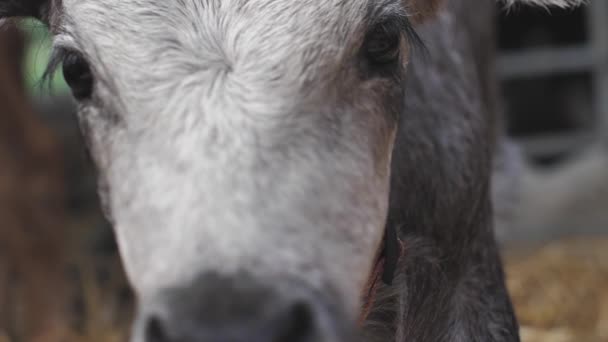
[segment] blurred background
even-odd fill
[[[572,11],[522,9],[509,13],[497,9],[497,27],[499,35],[497,73],[501,83],[502,105],[514,158],[519,159],[517,185],[522,189],[513,208],[498,212],[497,233],[504,251],[509,285],[521,323],[524,341],[608,341],[608,1],[594,0],[590,6]],[[49,55],[48,34],[35,21],[23,21],[19,29],[0,30],[0,342],[33,341],[125,341],[133,300],[122,271],[110,228],[100,213],[95,191],[95,175],[81,142],[75,115],[75,106],[61,77],[52,78],[48,87],[40,83]]]

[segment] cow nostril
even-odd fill
[[[315,324],[313,314],[309,305],[303,302],[298,302],[290,307],[283,319],[282,325],[276,337],[272,342],[306,342],[311,341],[313,337],[314,327]]]
[[[169,340],[166,334],[165,330],[161,321],[157,316],[151,316],[146,323],[145,332],[145,342],[168,342]]]

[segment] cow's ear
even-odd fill
[[[43,8],[46,2],[45,0],[0,0],[0,19],[6,19],[16,17],[35,17],[40,18],[42,14]]]
[[[546,7],[550,7],[552,6],[565,8],[578,6],[583,5],[589,2],[589,0],[504,0],[507,6],[511,6],[520,4],[525,5],[529,5]],[[604,1],[600,0],[598,1]]]
[[[407,10],[412,22],[415,24],[419,24],[435,16],[445,1],[443,0],[405,0],[405,3]]]

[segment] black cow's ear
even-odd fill
[[[518,4],[524,5],[528,5],[546,7],[550,7],[552,6],[564,8],[569,8],[583,5],[589,2],[589,0],[503,0],[504,4],[505,2],[507,6],[520,5]]]
[[[42,9],[46,2],[45,0],[0,0],[0,19],[3,19],[15,17],[33,17],[40,18],[42,13]]]

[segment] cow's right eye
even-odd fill
[[[402,36],[400,30],[392,25],[378,25],[368,34],[365,45],[366,55],[372,65],[381,66],[397,62],[400,55],[400,44]]]
[[[90,98],[93,92],[94,80],[89,64],[83,56],[76,52],[67,52],[63,60],[63,75],[66,82],[71,89],[74,96],[77,100],[85,100]]]

